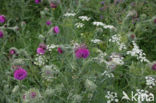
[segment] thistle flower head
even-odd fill
[[[0,23],[4,23],[6,20],[5,16],[4,15],[0,15]]]
[[[38,4],[42,1],[40,0],[35,0],[35,3]]]
[[[76,58],[80,59],[81,58],[87,58],[88,57],[90,53],[88,49],[87,49],[85,45],[83,45],[75,49],[75,54]]]
[[[60,31],[58,26],[56,26],[53,28],[53,32],[56,34],[58,34]]]
[[[3,38],[4,35],[2,31],[0,29],[0,38]]]
[[[17,69],[14,71],[14,78],[17,80],[22,80],[26,78],[27,76],[27,71],[25,69],[21,68]]]
[[[52,24],[52,22],[48,20],[46,23],[48,26]]]
[[[29,90],[23,95],[23,101],[27,103],[34,102],[32,103],[36,102],[34,103],[38,102],[41,97],[40,93],[38,89],[33,88]]]

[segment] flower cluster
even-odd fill
[[[150,76],[147,76],[145,77],[146,81],[146,85],[150,88],[152,88],[156,86],[156,82],[155,78],[154,78]]]
[[[117,98],[117,94],[118,93],[114,92],[107,91],[107,95],[105,96],[106,98],[107,100],[108,98],[107,103],[115,102],[118,103],[119,99]]]
[[[119,35],[114,35],[110,38],[112,39],[109,39],[109,43],[110,42],[116,43],[119,47],[120,52],[122,50],[123,50],[127,49],[126,45],[123,43],[121,43],[121,36]]]
[[[68,13],[68,12],[63,15],[66,17],[73,17],[77,14],[75,13]]]
[[[75,24],[76,28],[81,28],[85,25],[84,24],[79,22],[80,23],[77,23]]]
[[[109,78],[113,78],[114,76],[114,74],[107,71],[104,71],[102,74],[102,76],[105,76]]]
[[[93,25],[97,26],[101,26],[105,29],[112,29],[116,30],[116,28],[112,25],[107,25],[102,22],[95,22],[97,21],[93,22]]]
[[[88,21],[92,18],[85,16],[79,16],[78,18],[82,20],[83,21]]]
[[[127,54],[132,56],[137,57],[137,59],[141,61],[141,62],[145,62],[149,63],[149,60],[144,56],[146,56],[145,52],[144,54],[142,49],[139,49],[138,45],[134,42],[136,41],[132,41],[134,47],[133,48],[131,51],[127,51]]]
[[[34,64],[40,66],[46,65],[44,64],[47,62],[47,58],[43,55],[39,55],[37,54],[35,58]]]

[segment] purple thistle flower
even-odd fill
[[[3,38],[4,35],[2,31],[0,29],[0,38]]]
[[[8,52],[12,55],[16,53],[17,52],[13,49],[12,49]]]
[[[48,26],[52,24],[51,21],[48,20],[46,23]]]
[[[31,98],[35,98],[37,94],[35,93],[37,92],[31,92]]]
[[[21,68],[17,69],[14,71],[14,78],[17,80],[22,80],[26,78],[27,76],[27,71],[25,69]]]
[[[58,53],[61,54],[63,53],[63,51],[59,46],[58,51]]]
[[[152,66],[152,70],[156,70],[156,64],[153,64]]]
[[[75,54],[76,58],[80,59],[81,58],[87,58],[88,57],[90,53],[88,49],[84,47],[82,47],[78,48],[75,52]]]
[[[101,5],[104,5],[106,3],[103,1],[101,1]]]
[[[57,34],[60,32],[59,28],[60,27],[56,26],[53,28],[53,32]]]
[[[45,51],[47,48],[47,46],[45,44],[41,43],[39,46],[39,48],[43,48]]]
[[[156,19],[155,17],[154,22],[156,25]]]
[[[38,4],[42,1],[40,0],[35,0],[35,3]]]
[[[0,23],[4,23],[6,20],[5,16],[1,15],[0,16]]]
[[[54,3],[50,3],[50,7],[53,8],[57,8],[57,5]]]
[[[45,54],[45,49],[39,47],[38,49],[37,47],[37,53],[40,54]]]
[[[37,53],[40,54],[45,54],[45,52],[47,48],[45,44],[40,44],[38,48],[37,49]]]

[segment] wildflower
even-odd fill
[[[133,41],[136,37],[135,34],[131,34],[130,37]]]
[[[81,28],[85,25],[82,23],[77,23],[74,25],[78,28]]]
[[[27,71],[25,69],[21,68],[17,69],[14,71],[14,78],[18,80],[22,80],[26,78],[27,76]]]
[[[78,18],[82,20],[83,21],[89,21],[90,19],[90,17],[84,16],[79,16]]]
[[[48,20],[46,23],[48,26],[52,24],[51,21]]]
[[[40,54],[45,54],[45,50],[42,48],[37,48],[37,53]]]
[[[43,55],[39,55],[37,54],[35,58],[34,64],[40,66],[46,65],[44,64],[47,62],[47,58]]]
[[[132,56],[137,57],[137,59],[141,61],[141,62],[145,62],[149,63],[149,60],[144,56],[146,56],[145,52],[144,54],[142,49],[139,49],[138,45],[134,42],[136,41],[132,41],[134,47],[133,48],[131,51],[127,51],[127,54]]]
[[[2,31],[0,29],[0,38],[3,38],[4,35]]]
[[[103,1],[101,1],[101,5],[104,5],[106,3]]]
[[[76,58],[80,59],[81,58],[87,58],[89,55],[90,54],[88,49],[85,47],[79,47],[75,52],[75,54]]]
[[[63,52],[63,51],[60,47],[57,49],[59,54],[62,54]]]
[[[156,70],[156,63],[152,65],[152,70]]]
[[[33,88],[29,90],[23,95],[23,101],[25,101],[27,103],[34,102],[32,103],[36,102],[35,103],[38,101],[39,101],[39,100],[41,97],[40,93],[38,89]]]
[[[0,23],[4,23],[6,20],[5,16],[1,15],[0,16]]]
[[[37,49],[37,53],[40,54],[45,54],[46,49],[46,45],[44,44],[40,44],[38,48]]]
[[[156,82],[155,78],[148,76],[145,77],[146,81],[146,85],[150,87],[148,88],[154,88],[152,87],[156,86]]]
[[[64,16],[67,17],[73,16],[73,17],[77,14],[73,13],[65,13]]]
[[[50,7],[53,8],[57,8],[57,5],[54,3],[50,3]]]
[[[17,52],[13,49],[12,49],[8,52],[12,55],[16,53]]]
[[[35,0],[35,3],[38,4],[42,1],[40,0]]]
[[[39,48],[43,48],[45,51],[47,48],[47,46],[45,44],[41,43],[39,46]]]
[[[108,100],[107,103],[112,103],[113,101],[117,103],[119,102],[119,99],[117,98],[117,94],[118,93],[114,92],[107,91],[107,95],[105,96]]]
[[[98,44],[102,42],[100,39],[93,39],[90,41],[96,44],[97,43]]]
[[[156,19],[154,19],[154,23],[156,24]]]
[[[53,28],[53,32],[56,34],[57,34],[61,31],[59,31],[59,28],[60,27],[56,26]]]

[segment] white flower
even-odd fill
[[[49,51],[53,51],[51,50],[58,47],[58,45],[52,44],[51,45],[47,45],[47,50]]]
[[[116,34],[117,35],[113,35],[111,38],[110,40],[109,38],[109,42],[111,42],[116,43],[119,47],[120,52],[122,50],[123,50],[127,49],[126,45],[123,43],[121,43],[121,36]]]
[[[105,29],[112,29],[116,30],[116,28],[112,25],[107,25],[102,22],[95,22],[97,21],[93,22],[93,25],[97,26],[101,26]]]
[[[96,44],[97,42],[97,44],[103,42],[99,39],[93,39],[90,41]]]
[[[105,24],[101,22],[93,22],[93,25],[98,26],[105,26]]]
[[[117,93],[115,92],[113,92],[107,91],[107,95],[105,96],[108,100],[107,99],[107,103],[116,102],[117,103],[119,101],[117,97]]]
[[[100,75],[105,76],[109,78],[113,78],[114,76],[114,74],[107,71],[105,71]]]
[[[43,55],[39,55],[37,54],[35,58],[34,64],[39,66],[43,66],[47,61],[46,57]]]
[[[90,19],[90,17],[84,16],[79,16],[78,18],[82,20],[83,21],[89,21]]]
[[[67,17],[73,16],[73,17],[77,14],[75,13],[68,13],[68,12],[63,15]]]
[[[146,62],[149,63],[150,61],[144,56],[146,56],[145,52],[144,54],[142,49],[139,49],[139,48],[135,42],[134,40],[133,42],[132,42],[134,47],[133,48],[131,51],[127,51],[127,54],[133,56],[138,57],[136,58],[142,62]]]
[[[152,87],[156,86],[156,82],[155,78],[148,76],[145,77],[146,81],[146,85],[150,87],[148,88],[154,88]]]
[[[78,28],[81,28],[85,25],[82,23],[77,23],[74,25]]]

